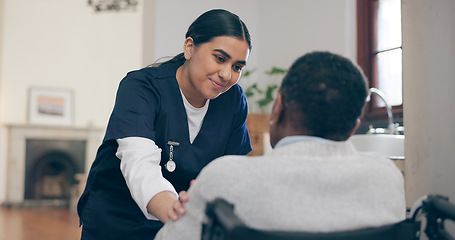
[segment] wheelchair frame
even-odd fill
[[[207,204],[206,211],[206,221],[203,225],[201,239],[204,240],[269,240],[325,240],[374,240],[384,239],[391,240],[395,239],[406,240],[416,240],[420,238],[422,226],[422,218],[426,220],[426,225],[424,231],[429,240],[453,240],[454,238],[445,228],[444,223],[446,219],[455,220],[455,205],[449,202],[447,197],[436,195],[428,195],[423,198],[422,203],[412,216],[398,223],[374,228],[366,228],[355,230],[332,232],[327,233],[299,232],[271,231],[255,229],[248,227],[234,214],[234,206],[226,201],[218,198]]]

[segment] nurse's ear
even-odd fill
[[[191,59],[192,53],[193,55],[194,49],[195,47],[193,38],[189,37],[185,39],[184,46],[184,56],[186,60],[187,60]]]

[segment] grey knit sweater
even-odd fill
[[[159,232],[155,239],[200,239],[206,202],[221,197],[234,204],[236,214],[248,225],[255,228],[272,230],[327,231],[346,230],[398,222],[405,218],[405,209],[404,182],[402,174],[392,161],[385,157],[371,153],[358,153],[350,142],[326,142],[302,141],[277,148],[264,156],[253,157],[241,156],[225,156],[214,161],[204,168],[189,191],[190,200],[184,205],[188,212],[176,222],[169,221]]]

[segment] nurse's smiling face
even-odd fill
[[[177,78],[180,86],[185,96],[192,105],[196,107],[201,107],[207,99],[214,99],[222,93],[226,91],[236,83],[240,78],[243,67],[245,66],[250,52],[248,43],[244,40],[228,36],[220,36],[212,39],[211,41],[195,46],[192,38],[186,38],[184,50],[186,61],[177,74]]]

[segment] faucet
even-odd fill
[[[385,95],[383,92],[376,88],[370,88],[369,90],[369,94],[367,100],[368,103],[371,99],[371,95],[375,94],[376,95],[382,99],[385,104],[388,116],[388,126],[387,131],[382,132],[395,135],[400,133],[397,129],[398,126],[395,124],[393,122],[392,108],[391,106],[386,99]],[[371,124],[369,133],[379,133],[379,132],[372,128]]]

